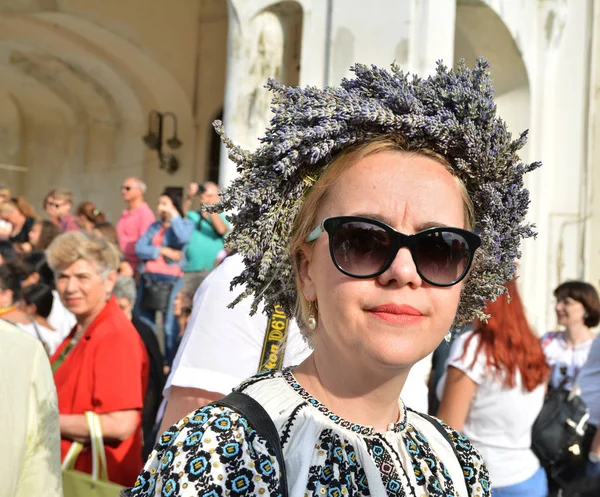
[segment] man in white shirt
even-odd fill
[[[268,320],[261,306],[254,316],[250,316],[251,298],[244,299],[231,310],[227,307],[243,290],[242,286],[230,291],[230,281],[244,270],[242,256],[232,255],[224,260],[204,281],[195,294],[192,315],[176,356],[163,393],[167,405],[161,426],[160,434],[177,421],[198,408],[224,396],[245,379],[257,373]],[[297,365],[305,359],[311,352],[294,321],[290,321],[283,362],[283,366]]]

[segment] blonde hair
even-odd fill
[[[10,198],[12,194],[11,195],[11,191],[7,186],[1,185],[0,185],[0,197]]]
[[[50,192],[47,196],[47,197],[51,197],[55,199],[62,200],[63,200],[72,204],[73,202],[73,193],[68,189],[62,188],[58,188],[60,189],[55,189]]]
[[[30,217],[35,219],[37,216],[35,210],[23,196],[18,196],[16,197],[11,197],[8,201],[4,202],[0,206],[0,214],[6,213],[10,213],[16,209],[25,217]]]
[[[323,173],[307,193],[295,221],[290,243],[290,252],[293,262],[297,292],[296,308],[294,313],[299,326],[305,338],[311,344],[311,331],[307,325],[310,309],[310,303],[304,296],[300,289],[300,278],[298,270],[302,255],[302,248],[306,238],[316,226],[316,217],[318,210],[327,199],[329,187],[339,179],[342,174],[359,161],[368,156],[388,151],[394,151],[428,157],[444,166],[454,177],[462,197],[464,205],[464,223],[466,229],[472,229],[475,222],[475,214],[473,202],[463,181],[459,178],[446,158],[430,149],[411,146],[404,136],[397,134],[385,134],[343,150],[326,166]]]
[[[53,240],[47,250],[47,262],[54,272],[69,266],[79,260],[85,260],[95,265],[99,274],[106,278],[111,271],[118,269],[120,262],[120,256],[119,252],[115,246],[107,241],[93,234],[87,234],[74,231],[61,234]]]

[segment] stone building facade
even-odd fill
[[[554,326],[552,288],[565,279],[584,278],[597,286],[600,278],[600,194],[600,129],[597,110],[600,103],[600,1],[591,0],[369,0],[325,0],[0,0],[0,180],[39,203],[50,187],[64,186],[73,189],[77,200],[94,200],[114,221],[122,208],[118,187],[124,177],[134,175],[146,180],[151,203],[164,186],[182,186],[192,180],[214,179],[225,185],[237,172],[221,153],[210,123],[222,117],[229,135],[245,147],[255,147],[258,135],[269,119],[269,98],[262,86],[268,76],[287,83],[319,86],[340,81],[354,61],[388,66],[393,60],[406,69],[423,75],[431,72],[438,58],[449,64],[464,57],[470,65],[480,55],[491,61],[499,110],[513,130],[531,129],[524,160],[542,160],[545,165],[527,180],[532,194],[531,213],[540,235],[524,247],[520,282],[531,320],[539,332]],[[163,113],[162,158],[143,141],[156,145],[156,122],[151,111]]]

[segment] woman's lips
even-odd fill
[[[398,324],[402,325],[415,324],[421,321],[424,316],[420,311],[409,305],[386,304],[370,309],[368,309],[367,312],[378,318],[393,324]]]

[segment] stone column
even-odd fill
[[[240,16],[240,12],[229,2],[229,29],[227,67],[227,79],[225,95],[224,120],[225,131],[232,138],[234,142],[244,148],[253,150],[259,145],[258,139],[264,132],[269,123],[271,113],[270,108],[271,94],[263,87],[268,78],[282,79],[283,61],[285,35],[281,20],[276,13],[266,10],[247,20]],[[221,186],[226,186],[236,175],[235,165],[226,157],[226,149],[222,146],[219,182]]]

